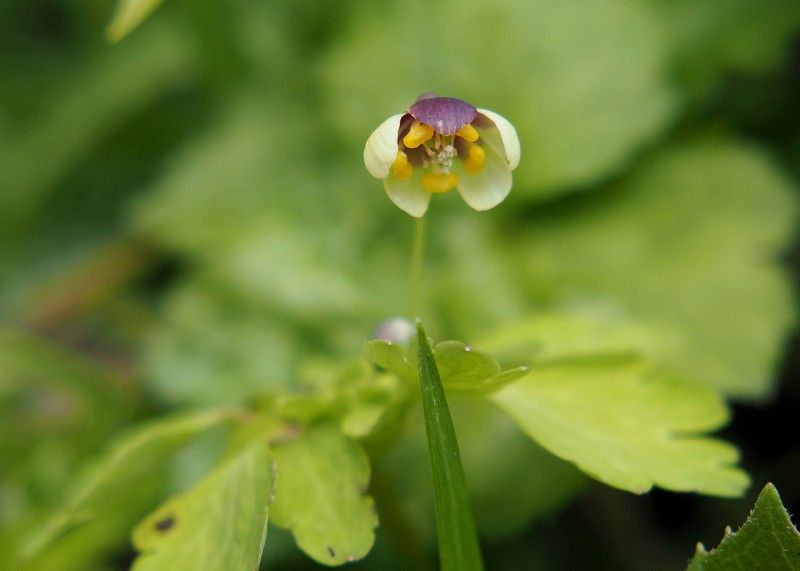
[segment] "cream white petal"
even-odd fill
[[[406,180],[401,180],[393,175],[387,177],[384,181],[384,186],[387,194],[394,204],[410,215],[418,218],[423,216],[427,212],[431,194],[423,189],[421,185],[421,176],[418,168],[412,177]]]
[[[468,174],[459,165],[458,172],[459,178],[458,189],[462,197],[469,206],[478,211],[488,210],[496,206],[508,196],[512,185],[512,175],[504,156],[495,149],[487,146],[484,168],[476,174]]]
[[[383,179],[388,176],[390,169],[396,158],[398,150],[397,138],[401,119],[404,114],[398,114],[388,118],[371,134],[366,143],[363,154],[365,166],[372,176]]]
[[[516,130],[510,122],[500,115],[492,111],[484,109],[478,109],[479,113],[491,121],[497,128],[497,133],[502,144],[503,150],[509,170],[514,170],[519,164],[521,151],[520,144]]]

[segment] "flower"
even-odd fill
[[[477,109],[465,101],[447,97],[423,96],[404,113],[390,116],[368,138],[364,151],[365,166],[372,176],[384,180],[384,187],[390,199],[400,208],[412,216],[421,218],[427,210],[431,195],[448,192],[456,188],[469,206],[480,211],[491,209],[505,199],[512,186],[511,172],[517,167],[520,157],[520,145],[515,129],[505,118],[489,110]]]

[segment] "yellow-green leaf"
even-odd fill
[[[609,485],[636,493],[645,493],[654,485],[671,490],[721,496],[739,496],[749,484],[748,476],[735,466],[739,454],[733,446],[702,434],[722,426],[729,416],[722,400],[710,390],[679,380],[650,375],[640,360],[571,362],[536,368],[524,379],[501,390],[492,397],[532,439],[557,456],[573,463],[589,475]]]
[[[143,521],[133,533],[133,544],[141,552],[133,566],[133,571],[157,571],[185,569],[200,571],[254,570],[258,568],[266,537],[269,505],[273,492],[272,463],[265,443],[260,442],[250,446],[218,468],[188,491],[169,500]]]
[[[33,537],[25,549],[27,556],[32,556],[62,535],[102,514],[107,505],[113,505],[113,499],[125,494],[131,486],[152,485],[155,475],[160,472],[171,457],[186,444],[189,439],[217,424],[231,418],[232,410],[223,409],[164,418],[144,425],[124,435],[113,445],[105,456],[93,465],[64,509],[50,520],[41,533]]]
[[[372,547],[375,537],[374,530],[378,523],[373,500],[365,494],[370,476],[370,466],[366,454],[358,443],[343,435],[335,425],[323,425],[309,428],[294,439],[275,445],[272,450],[277,469],[276,497],[272,509],[272,521],[276,526],[290,529],[299,547],[316,561],[328,565],[337,565],[363,558]]]

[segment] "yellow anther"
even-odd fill
[[[407,155],[402,151],[398,151],[396,158],[391,167],[392,174],[397,178],[401,180],[407,180],[412,176],[413,168],[411,164],[409,163]]]
[[[479,138],[479,134],[477,130],[470,124],[466,124],[460,129],[455,134],[469,142],[476,142]]]
[[[453,173],[444,174],[442,173],[427,173],[422,179],[422,185],[428,192],[435,193],[445,193],[454,189],[458,183],[458,176]]]
[[[412,124],[409,131],[403,138],[403,144],[410,149],[416,148],[428,141],[433,137],[434,131],[431,126],[421,123],[415,120]]]
[[[468,155],[464,161],[464,168],[467,173],[471,174],[475,174],[479,172],[484,168],[485,162],[485,150],[475,143],[469,145],[468,150]]]

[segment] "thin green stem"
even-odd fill
[[[409,279],[409,317],[414,318],[419,316],[421,292],[421,279],[424,254],[425,230],[425,220],[423,216],[416,219],[412,246]]]

